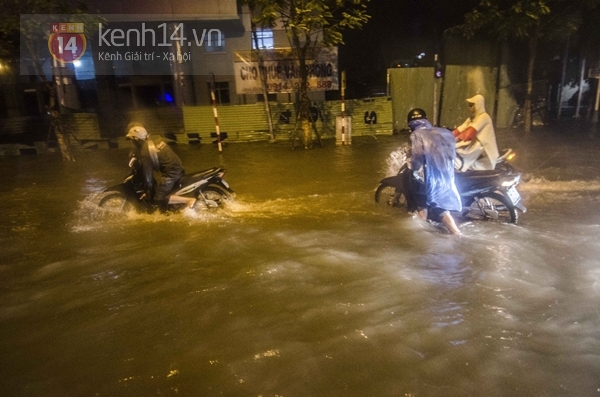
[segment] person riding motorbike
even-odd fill
[[[456,139],[456,150],[457,154],[462,160],[462,164],[458,164],[458,171],[477,170],[492,170],[495,168],[499,153],[496,141],[495,133],[491,118],[486,111],[485,104],[485,100],[482,95],[478,94],[466,100],[471,114],[462,125],[456,128],[453,132]]]
[[[411,171],[410,185],[409,206],[416,205],[419,216],[425,220],[430,219],[434,221],[440,220],[452,234],[461,234],[452,216],[449,211],[462,211],[462,206],[460,197],[454,182],[455,141],[451,131],[444,128],[433,127],[427,119],[424,110],[415,108],[408,113],[407,120],[411,133],[411,154],[408,166]]]
[[[147,131],[141,123],[132,123],[128,126],[126,138],[133,140],[134,150],[133,154],[139,161],[139,170],[142,172],[145,192],[141,197],[142,200],[152,200],[161,207],[165,209],[168,204],[184,204],[189,208],[193,208],[196,200],[192,198],[174,195],[170,194],[175,184],[185,174],[181,159],[163,142],[155,143],[149,136]],[[161,172],[161,177],[156,187],[155,193],[153,194],[154,171]]]

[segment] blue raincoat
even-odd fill
[[[410,126],[413,131],[410,137],[412,146],[411,168],[414,172],[424,166],[424,174],[427,206],[452,211],[461,211],[462,207],[459,195],[454,182],[454,161],[456,156],[455,147],[455,138],[452,132],[443,128],[433,127],[428,120],[424,119],[410,121]]]

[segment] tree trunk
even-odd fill
[[[524,106],[524,125],[525,133],[527,134],[531,132],[532,124],[532,110],[533,88],[533,75],[536,57],[537,48],[538,40],[537,33],[529,40],[529,59],[527,73],[527,85]]]
[[[54,130],[63,160],[68,161],[75,161],[74,157],[73,157],[69,148],[70,146],[68,138],[63,134],[61,126],[59,121],[58,125],[54,125]]]
[[[258,67],[264,101],[265,110],[269,127],[270,143],[274,143],[275,141],[272,117],[268,100],[267,77],[264,66],[264,60],[260,49],[258,40],[256,32],[256,27],[255,23],[251,20],[251,33],[255,44],[256,50]],[[254,7],[250,6],[251,17],[254,13]]]
[[[60,104],[58,100],[58,88],[55,81],[48,81],[42,67],[35,47],[30,40],[26,40],[28,51],[34,62],[34,66],[38,75],[46,86],[49,93],[49,102],[46,106],[50,116],[51,132],[54,132],[63,160],[70,161],[75,161],[70,149],[69,141],[68,137],[64,135],[60,115]],[[54,60],[53,65],[54,72],[56,75],[56,60]]]
[[[560,119],[562,113],[562,109],[563,91],[565,86],[567,67],[568,62],[569,50],[570,38],[568,38],[565,47],[565,52],[563,58],[562,66],[561,79],[559,89],[557,95],[557,119]]]
[[[291,46],[297,57],[299,63],[300,83],[298,91],[297,121],[300,121],[302,132],[301,136],[304,148],[308,149],[312,147],[312,132],[309,119],[310,111],[310,101],[307,94],[307,88],[308,74],[306,68],[306,56],[308,48],[310,48],[311,40],[310,36],[305,34],[305,32],[297,27],[291,27],[288,36]],[[290,19],[294,19],[297,8],[292,5],[290,12]],[[301,36],[302,34],[305,41],[301,44]]]
[[[267,118],[269,130],[270,140],[270,144],[275,142],[274,130],[273,125],[272,116],[268,100],[267,78],[266,74],[264,70],[264,63],[262,59],[262,55],[259,55],[259,68],[264,101],[265,110]]]
[[[50,115],[50,122],[58,144],[63,160],[68,161],[75,161],[75,160],[70,150],[70,144],[68,136],[63,133],[62,122],[60,116],[60,105],[57,100],[57,86],[54,84],[50,84],[50,98],[48,106]]]
[[[298,116],[302,130],[302,139],[304,148],[307,149],[312,148],[312,133],[311,124],[309,119],[310,115],[310,101],[308,97],[306,92],[306,88],[302,89],[300,89],[299,97]],[[299,63],[302,65],[302,62]]]
[[[310,38],[306,37],[306,41],[302,46],[296,32],[294,32],[293,37],[294,45],[297,50],[300,72],[299,103],[298,112],[298,116],[301,122],[303,144],[305,149],[308,149],[312,147],[312,130],[310,124],[310,100],[307,93],[308,73],[306,67],[306,58],[307,50],[310,46]]]

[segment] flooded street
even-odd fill
[[[180,214],[109,216],[95,206],[94,197],[105,187],[119,183],[127,174],[128,149],[79,152],[76,164],[63,163],[57,154],[0,159],[2,210],[0,229],[0,365],[3,369],[0,396],[287,396],[600,396],[600,136],[539,133],[521,140],[514,131],[497,131],[500,148],[511,147],[518,153],[514,165],[525,175],[519,189],[529,210],[517,225],[477,222],[459,224],[464,236],[459,238],[412,218],[402,210],[377,206],[373,192],[386,173],[386,156],[408,140],[408,135],[353,138],[353,146],[338,146],[327,140],[323,149],[291,151],[286,143],[229,144],[221,156],[212,145],[174,147],[189,172],[220,165],[228,169],[225,179],[237,193],[236,201],[225,209],[189,218]]]

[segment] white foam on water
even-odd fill
[[[183,210],[184,211],[162,213],[158,211],[149,214],[137,212],[133,209],[125,212],[108,210],[98,206],[99,201],[103,197],[103,193],[95,193],[90,195],[80,202],[78,208],[74,211],[71,222],[69,223],[70,227],[73,232],[83,232],[101,229],[112,225],[145,222],[152,223],[171,222],[200,223],[226,219],[223,215],[221,209],[215,210],[211,209],[207,210],[200,206],[196,209],[191,211]]]
[[[550,181],[544,178],[537,177],[533,177],[525,181],[524,181],[519,184],[519,190],[530,193],[557,192],[574,192],[574,193],[587,191],[592,192],[600,191],[600,180],[594,180],[586,181],[582,180],[560,181]]]
[[[397,148],[397,149],[390,153],[386,160],[385,172],[385,176],[388,177],[397,175],[401,167],[406,163],[408,150],[408,145],[404,145]]]

